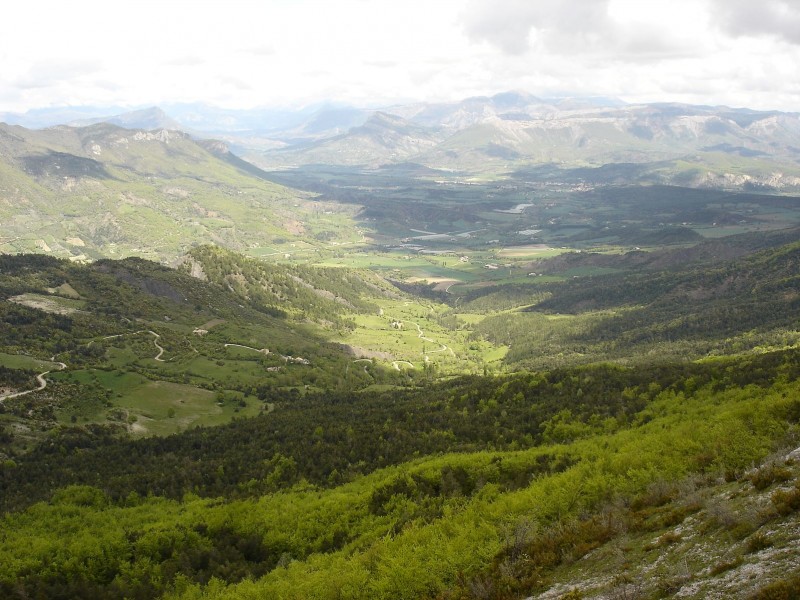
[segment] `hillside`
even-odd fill
[[[524,92],[505,92],[491,96],[466,98],[456,102],[403,104],[366,109],[343,105],[320,104],[297,109],[223,109],[196,104],[179,104],[121,112],[90,108],[44,109],[25,115],[1,115],[7,122],[36,127],[59,124],[86,125],[99,122],[143,129],[180,129],[201,137],[225,140],[240,155],[267,169],[319,164],[373,167],[411,162],[445,172],[453,170],[476,174],[508,173],[535,165],[548,165],[563,169],[624,165],[627,181],[745,190],[759,188],[797,191],[800,187],[796,138],[800,128],[797,113],[671,103],[627,104],[612,98],[540,98]]]
[[[800,246],[795,242],[732,259],[697,265],[674,264],[666,268],[650,269],[640,257],[631,271],[588,277],[544,285],[519,285],[474,293],[462,310],[469,310],[489,304],[499,305],[498,296],[512,309],[490,315],[477,326],[473,335],[484,336],[492,342],[512,346],[504,360],[515,368],[535,368],[595,361],[599,359],[621,361],[659,361],[670,355],[674,359],[733,353],[755,348],[781,347],[796,343],[800,310],[798,294]],[[531,304],[522,308],[527,296]]]
[[[196,247],[176,270],[137,258],[80,265],[39,255],[0,256],[2,387],[26,392],[0,400],[0,501],[5,512],[0,591],[58,598],[177,598],[306,597],[427,598],[603,597],[620,594],[770,598],[771,590],[792,589],[798,526],[797,462],[786,454],[798,445],[797,258],[799,243],[784,243],[790,231],[743,237],[733,260],[709,260],[710,249],[697,248],[695,265],[643,266],[622,274],[512,287],[508,300],[538,298],[528,312],[507,311],[494,298],[487,313],[476,313],[479,293],[459,308],[411,296],[367,271],[267,263],[214,247]],[[435,367],[451,364],[429,336],[449,335],[441,349],[479,349],[480,341],[465,342],[467,320],[478,338],[511,336],[506,362],[513,374],[436,379]],[[418,330],[407,333],[422,344],[423,369],[399,368],[398,361],[357,358],[336,340],[342,335],[375,341],[388,350],[405,335],[382,308],[413,314]],[[507,292],[502,284],[485,296]]]
[[[66,430],[35,454],[0,466],[5,499],[24,504],[53,487],[82,482],[53,492],[50,500],[4,516],[0,590],[52,597],[289,598],[464,598],[518,598],[547,592],[549,597],[592,597],[599,593],[679,593],[686,597],[771,597],[769,590],[793,590],[798,524],[797,462],[783,457],[798,444],[798,352],[787,351],[754,357],[667,365],[658,369],[583,368],[494,379],[478,379],[389,397],[307,398],[308,408],[295,407],[314,419],[261,417],[212,431],[195,430],[157,442],[144,440],[123,445]],[[522,428],[518,417],[531,414]]]
[[[81,128],[59,127],[36,131],[0,124],[0,218],[5,223],[0,248],[4,252],[34,251],[77,260],[136,255],[163,261],[173,261],[197,244],[214,243],[240,250],[259,249],[263,252],[278,252],[277,247],[317,235],[327,240],[350,241],[357,238],[341,226],[350,222],[349,209],[314,202],[312,197],[266,181],[256,169],[230,155],[223,145],[197,142],[184,133],[173,130],[129,130],[105,123]],[[322,212],[335,215],[321,218]]]
[[[272,156],[278,164],[286,165],[307,164],[327,164],[373,166],[379,166],[386,163],[403,162],[435,147],[445,136],[436,129],[419,125],[396,116],[379,112],[373,115],[364,123],[332,137],[304,144],[296,149],[291,145],[284,149],[275,151]],[[273,165],[272,158],[268,164]]]
[[[191,426],[224,423],[237,416],[253,416],[270,409],[274,394],[356,389],[378,384],[413,381],[417,373],[401,373],[387,364],[354,365],[353,351],[330,339],[353,326],[353,317],[378,311],[371,301],[402,296],[370,275],[343,270],[305,269],[262,264],[242,256],[200,247],[194,251],[193,266],[178,271],[141,259],[103,260],[83,265],[39,255],[0,256],[0,423],[4,432],[2,454],[7,457],[33,449],[50,432],[68,424],[105,428],[110,436],[167,435]],[[236,263],[239,270],[227,270]]]
[[[0,124],[0,544],[0,597],[71,599],[356,599],[507,600],[528,598],[796,598],[800,573],[800,262],[798,180],[795,114],[681,105],[628,105],[608,99],[544,99],[517,92],[442,104],[418,104],[366,110],[328,105],[293,111],[233,111],[185,105],[174,115],[156,108],[95,118],[76,109],[67,113],[84,121],[37,131]],[[192,137],[212,127],[235,145]]]
[[[184,270],[197,273],[200,278],[230,290],[261,310],[278,314],[290,315],[298,320],[313,321],[328,327],[348,327],[347,316],[354,314],[377,313],[378,307],[371,299],[375,297],[398,297],[397,290],[378,277],[366,271],[356,272],[351,270],[318,268],[296,265],[287,267],[261,262],[218,247],[204,246],[192,250],[185,258],[183,264]]]

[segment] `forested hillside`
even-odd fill
[[[289,267],[271,265],[215,246],[204,246],[193,250],[188,254],[183,264],[188,271],[199,268],[200,277],[222,287],[229,289],[259,309],[279,315],[291,315],[296,318],[313,320],[322,325],[333,327],[353,327],[346,317],[355,313],[378,312],[378,306],[369,300],[371,296],[399,298],[396,289],[367,271],[357,272],[345,269],[327,269],[296,265]]]
[[[792,243],[719,264],[683,267],[590,277],[536,287],[526,286],[494,292],[502,297],[492,301],[496,306],[506,298],[511,306],[519,306],[528,297],[536,303],[523,309],[489,316],[476,327],[475,334],[511,347],[505,360],[518,366],[556,366],[563,363],[592,362],[600,357],[627,362],[634,360],[662,361],[666,358],[699,357],[708,354],[729,354],[756,347],[781,347],[796,343],[800,312],[800,244]]]
[[[2,465],[3,497],[20,508],[43,492],[50,500],[4,516],[0,585],[6,595],[58,598],[145,598],[163,594],[176,598],[421,598],[513,598],[544,591],[556,580],[571,582],[565,569],[583,557],[613,551],[626,530],[630,552],[650,553],[682,539],[673,529],[683,523],[705,523],[705,536],[742,540],[739,557],[718,551],[692,562],[684,578],[680,567],[690,554],[674,556],[658,577],[641,584],[655,593],[664,586],[715,583],[703,568],[734,561],[712,573],[741,572],[758,563],[761,576],[738,587],[722,587],[741,596],[769,586],[792,586],[783,558],[759,563],[760,548],[789,548],[798,540],[796,468],[781,459],[757,471],[749,470],[771,453],[800,443],[799,362],[796,350],[656,369],[584,368],[507,378],[465,380],[453,385],[401,395],[285,398],[284,410],[219,429],[190,431],[170,438],[121,445],[69,429],[18,462]],[[740,486],[739,496],[766,489],[765,503],[754,519],[724,511],[715,499],[724,481]],[[593,584],[618,593],[629,585],[639,563],[621,568],[622,578]]]
[[[137,258],[79,264],[40,255],[0,256],[0,425],[1,595],[22,598],[368,598],[507,599],[528,597],[659,597],[669,593],[767,598],[795,588],[794,549],[800,540],[800,470],[795,450],[800,444],[800,357],[797,328],[800,244],[772,235],[769,241],[749,239],[733,257],[710,259],[702,248],[693,262],[652,262],[609,274],[490,285],[463,298],[418,282],[390,282],[371,270],[262,261],[208,245],[194,248],[175,269]]]
[[[113,435],[164,435],[192,426],[224,423],[237,416],[253,416],[271,409],[274,394],[358,389],[371,385],[414,381],[416,372],[402,373],[388,365],[354,365],[352,352],[328,338],[333,333],[351,328],[353,316],[378,310],[369,298],[400,297],[400,292],[366,273],[273,265],[268,267],[241,256],[200,248],[191,259],[196,268],[202,263],[203,279],[141,259],[101,260],[86,266],[39,255],[0,255],[0,426],[7,444],[1,451],[6,457],[35,448],[47,432],[66,424],[106,426]],[[36,379],[46,376],[44,387]]]

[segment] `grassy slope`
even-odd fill
[[[0,213],[6,225],[0,249],[7,252],[44,251],[57,256],[120,257],[136,255],[163,260],[173,260],[197,244],[213,242],[241,250],[295,241],[306,236],[342,241],[356,240],[348,209],[310,201],[310,196],[261,179],[222,154],[213,152],[180,132],[146,132],[127,130],[108,125],[81,128],[60,127],[39,131],[4,126],[0,131],[0,168],[5,186],[0,191]]]

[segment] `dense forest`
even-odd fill
[[[354,312],[360,313],[377,311],[377,306],[368,300],[370,295],[397,296],[387,284],[367,271],[358,272],[342,269],[326,269],[295,265],[285,267],[273,265],[213,246],[202,246],[189,253],[183,265],[186,270],[199,267],[204,278],[218,286],[227,288],[248,301],[252,307],[277,316],[285,316],[287,311],[302,319],[312,319],[327,326],[352,327],[352,322],[342,317],[342,313]],[[368,290],[373,294],[364,294]]]
[[[342,394],[272,395],[275,411],[215,428],[197,428],[175,436],[126,441],[101,428],[65,427],[31,452],[16,458],[15,468],[2,470],[2,509],[20,509],[66,485],[79,484],[98,486],[115,502],[132,492],[180,499],[185,493],[232,497],[264,494],[305,481],[320,486],[337,485],[387,466],[400,464],[415,457],[453,451],[516,450],[535,447],[545,443],[567,443],[599,433],[610,433],[642,421],[647,404],[660,392],[681,393],[705,386],[717,391],[750,386],[770,387],[777,374],[794,381],[800,374],[800,352],[794,350],[742,359],[635,368],[599,365],[496,378],[471,377],[409,390]],[[511,480],[526,481],[543,466],[536,464],[528,471],[507,474]]]
[[[649,368],[585,367],[503,378],[473,378],[403,393],[312,396],[282,399],[274,413],[213,429],[196,429],[176,436],[119,443],[100,431],[65,429],[33,452],[2,466],[5,536],[0,584],[8,597],[148,597],[165,592],[177,597],[336,597],[344,589],[349,597],[512,597],[541,588],[563,559],[545,558],[545,552],[585,554],[615,534],[597,511],[617,496],[639,507],[624,518],[643,518],[648,487],[661,479],[677,480],[693,473],[735,481],[748,476],[748,469],[777,447],[797,442],[800,407],[797,400],[800,355],[794,350],[747,357]],[[775,519],[791,516],[800,503],[791,496],[775,496]],[[532,518],[544,528],[522,534],[515,547],[502,537]],[[71,531],[67,546],[51,537],[52,531]],[[481,585],[493,591],[485,596],[474,594]],[[529,551],[538,559],[519,561]]]

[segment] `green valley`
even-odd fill
[[[692,142],[667,136],[670,120],[649,123],[663,137],[653,143],[628,120],[632,111],[603,108],[603,116],[581,121],[600,141],[569,154],[575,140],[550,131],[551,151],[562,163],[529,160],[549,126],[518,115],[500,128],[511,138],[496,137],[497,122],[435,127],[424,109],[413,117],[345,115],[357,123],[345,134],[246,148],[237,156],[225,145],[169,129],[137,130],[101,122],[36,130],[0,125],[0,596],[12,598],[222,599],[227,598],[430,598],[440,600],[539,598],[795,598],[800,530],[800,293],[800,206],[793,186],[789,140],[753,137],[768,114],[719,113],[737,126],[706,128]],[[725,186],[717,178],[739,169],[750,177]],[[773,179],[760,160],[769,153],[770,164],[788,167]],[[166,115],[152,111],[129,119],[152,117],[169,126]],[[714,165],[703,184],[698,165]],[[237,146],[251,137],[230,133]]]

